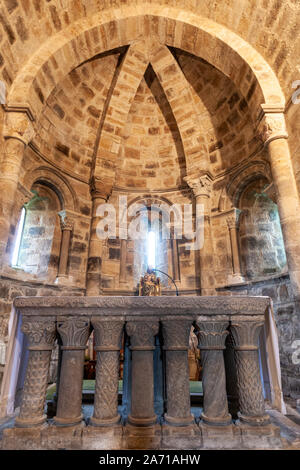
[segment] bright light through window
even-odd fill
[[[151,232],[148,232],[147,241],[147,260],[148,268],[155,268],[156,266],[156,259],[155,255],[156,249],[156,236],[154,232],[153,231],[149,231]]]
[[[20,248],[25,219],[25,216],[26,212],[24,206],[22,209],[20,218],[17,230],[17,232],[14,249],[12,257],[12,266],[16,267],[17,265],[18,267],[18,260]]]

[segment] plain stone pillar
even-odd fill
[[[238,392],[239,398],[239,411],[238,416],[241,422],[256,426],[268,424],[270,420],[269,416],[265,414],[264,399],[260,371],[258,349],[258,342],[260,333],[263,326],[263,321],[246,321],[241,318],[235,318],[231,325],[231,331],[233,336],[235,353]]]
[[[203,393],[204,397],[203,412],[201,416],[203,422],[210,425],[229,425],[231,422],[231,416],[228,412],[228,406],[226,390],[225,368],[224,361],[223,352],[225,348],[225,341],[228,334],[227,328],[229,322],[212,322],[208,321],[197,321],[197,334],[199,341],[199,348],[201,351],[201,359],[203,368],[202,379]]]
[[[129,321],[126,326],[127,333],[130,337],[130,348],[132,352],[132,378],[131,401],[131,412],[128,418],[128,422],[135,426],[151,426],[155,424],[157,420],[154,410],[154,382],[153,359],[153,353],[155,349],[154,336],[159,332],[159,324],[157,320],[147,318],[147,320],[140,319],[140,321]]]
[[[65,211],[59,212],[61,220],[61,225],[62,235],[60,253],[59,265],[58,272],[58,277],[62,277],[66,276],[70,244],[71,233],[73,229],[73,221],[69,219],[66,215]]]
[[[214,285],[215,281],[214,274],[213,250],[210,221],[210,198],[212,187],[212,180],[209,174],[203,174],[197,177],[189,176],[185,178],[186,182],[192,189],[194,193],[196,201],[196,205],[202,206],[204,214],[204,227],[200,227],[200,230],[203,230],[203,246],[199,249],[200,265],[201,295],[214,295],[215,293]]]
[[[63,318],[57,323],[57,328],[62,340],[62,359],[60,376],[57,408],[57,412],[54,421],[57,425],[74,425],[80,423],[83,417],[81,412],[82,402],[82,389],[83,377],[84,355],[87,341],[90,334],[90,328],[89,321],[83,318],[77,317]]]
[[[90,235],[89,248],[87,272],[87,283],[86,287],[88,296],[97,296],[102,294],[101,282],[102,254],[103,248],[103,240],[100,239],[97,234],[97,226],[101,218],[97,214],[97,208],[102,204],[106,203],[108,194],[104,192],[103,184],[99,181],[93,179],[91,185],[92,207],[92,214]]]
[[[165,364],[166,368],[167,407],[167,411],[164,416],[167,424],[178,426],[186,426],[194,423],[194,418],[191,413],[190,404],[189,372],[188,359],[189,337],[193,318],[180,319],[182,320],[172,319],[167,319],[162,321],[163,329],[163,341],[166,358]]]
[[[291,283],[295,297],[300,300],[300,241],[299,237],[300,225],[300,209],[299,198],[287,139],[288,136],[285,125],[285,119],[283,113],[275,109],[270,112],[264,108],[264,115],[261,124],[262,129],[261,134],[265,145],[268,149],[273,179],[276,190],[278,206],[285,247]]]
[[[90,424],[96,426],[111,426],[119,423],[120,419],[118,412],[118,396],[119,364],[121,343],[123,332],[124,322],[119,318],[110,317],[105,319],[92,319],[92,325],[94,329],[95,339],[95,349],[97,353],[96,378],[95,389],[94,408],[94,412],[93,416],[90,420]]]
[[[46,421],[46,416],[44,413],[44,408],[45,404],[51,355],[54,344],[56,334],[55,319],[50,317],[46,317],[42,319],[34,317],[32,318],[28,317],[23,321],[22,328],[23,333],[27,336],[29,343],[29,356],[19,416],[15,420],[16,427],[33,427],[43,425]]]

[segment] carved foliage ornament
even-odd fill
[[[262,121],[259,126],[259,135],[261,139],[266,146],[270,141],[280,138],[288,138],[284,116],[282,113],[269,113],[264,116]]]
[[[65,210],[63,210],[58,213],[58,214],[60,217],[60,221],[61,229],[62,231],[67,230],[72,231],[74,226],[74,221],[68,217]]]
[[[241,349],[248,350],[258,349],[258,341],[260,332],[262,327],[264,323],[257,321],[256,322],[252,321],[247,321],[243,322],[232,322],[231,327],[231,331],[234,342],[235,349]]]
[[[21,330],[27,337],[29,341],[29,348],[39,347],[39,349],[45,348],[46,349],[52,349],[56,335],[55,321],[34,320],[34,321],[29,320],[25,320],[22,325]]]
[[[171,320],[169,321],[163,321],[163,331],[164,349],[189,349],[189,340],[191,328],[192,320]]]
[[[226,329],[228,326],[228,322],[197,322],[197,326],[195,331],[198,337],[199,343],[199,349],[225,349],[225,343],[228,332]]]
[[[122,321],[110,321],[92,320],[92,324],[94,329],[96,347],[104,348],[106,347],[110,348],[121,349],[121,342],[123,330],[124,322]]]
[[[75,318],[68,318],[70,319],[60,320],[57,325],[57,328],[62,340],[64,347],[74,347],[80,349],[85,348],[88,338],[90,334],[90,325],[88,320]]]
[[[184,178],[185,180],[196,196],[204,196],[209,197],[211,193],[212,187],[212,181],[209,175],[205,174],[205,175],[194,177],[196,176],[188,176]]]

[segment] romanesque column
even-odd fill
[[[235,208],[234,208],[231,214],[226,219],[229,231],[231,246],[232,259],[232,263],[233,271],[232,276],[229,277],[230,282],[240,282],[244,281],[241,272],[240,260],[239,249],[238,237],[239,223],[239,218],[241,211]]]
[[[203,422],[210,425],[229,425],[231,422],[231,416],[228,412],[228,406],[226,388],[225,370],[223,352],[225,348],[225,341],[228,334],[227,328],[229,322],[215,321],[201,321],[196,322],[197,328],[196,333],[199,340],[199,348],[201,351],[201,360],[203,369],[202,376],[202,382],[204,399],[203,410],[201,417]]]
[[[25,108],[23,112],[7,112],[5,118],[5,123],[3,133],[5,140],[3,151],[0,160],[0,185],[1,189],[0,208],[0,265],[9,260],[6,259],[10,254],[5,254],[10,228],[16,193],[25,148],[33,136],[32,116]]]
[[[130,337],[130,348],[132,352],[132,378],[131,401],[131,412],[128,418],[128,422],[133,425],[140,426],[150,426],[156,423],[157,418],[154,412],[154,379],[153,366],[154,336],[159,332],[159,324],[157,320],[148,317],[147,320],[142,319],[134,321],[129,321],[126,325],[126,329],[127,333]]]
[[[194,423],[194,416],[191,414],[189,378],[188,353],[190,332],[193,319],[189,318],[181,319],[167,318],[162,321],[163,329],[163,348],[166,352],[166,376],[167,398],[167,411],[164,416],[167,423],[171,425],[180,426],[184,426]]]
[[[214,274],[213,248],[212,244],[210,220],[210,198],[212,187],[212,181],[209,174],[203,174],[199,176],[189,176],[185,178],[186,182],[193,190],[196,200],[196,205],[203,205],[204,217],[204,227],[198,227],[203,233],[204,238],[202,247],[199,251],[200,261],[201,295],[215,295],[214,283],[215,281]]]
[[[96,229],[100,219],[96,214],[98,206],[106,202],[108,195],[103,184],[99,181],[93,178],[91,182],[92,212],[88,259],[87,274],[87,283],[86,287],[88,296],[96,296],[101,295],[101,273],[102,261],[103,241],[97,235]]]
[[[62,348],[62,358],[58,397],[57,408],[57,412],[53,422],[59,425],[74,425],[80,423],[82,420],[81,405],[82,407],[82,389],[83,377],[84,355],[87,341],[90,334],[90,326],[89,321],[82,317],[66,317],[59,320],[57,324],[57,329],[61,337],[63,345]]]
[[[225,346],[226,348],[224,352],[225,371],[226,379],[226,389],[229,407],[229,411],[233,418],[236,419],[238,411],[238,395],[237,378],[235,358],[234,342],[230,329],[229,333],[226,339]]]
[[[297,299],[300,299],[300,241],[299,237],[300,227],[300,211],[299,198],[288,144],[287,140],[288,136],[285,125],[284,115],[280,109],[270,109],[263,105],[264,114],[260,125],[261,135],[268,150],[272,173],[277,195],[277,201],[284,240],[290,278],[294,294]]]
[[[97,353],[96,378],[95,389],[94,408],[94,412],[93,416],[90,420],[90,424],[96,426],[110,426],[119,423],[120,419],[118,412],[118,392],[119,370],[119,364],[122,335],[123,333],[124,321],[111,317],[97,318],[92,319],[92,325],[94,329],[95,339],[95,349]]]
[[[239,398],[239,411],[238,416],[242,422],[252,425],[261,425],[268,424],[270,420],[269,416],[265,414],[264,401],[260,372],[258,349],[258,341],[261,329],[264,323],[261,319],[254,321],[247,321],[243,318],[236,317],[231,324],[231,331],[233,336],[235,353],[238,392]]]
[[[23,333],[27,336],[29,345],[28,348],[29,352],[29,356],[24,385],[23,390],[21,406],[19,415],[14,422],[17,427],[30,427],[39,426],[46,422],[46,418],[44,411],[51,355],[54,344],[56,333],[55,322],[55,318],[49,317],[40,318],[38,317],[25,317],[23,321],[22,328]]]
[[[60,222],[62,234],[61,242],[60,255],[58,273],[58,277],[65,277],[67,273],[68,255],[69,257],[70,241],[71,233],[73,230],[74,222],[66,215],[66,211],[61,211],[58,213],[60,217]]]

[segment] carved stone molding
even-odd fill
[[[234,342],[235,350],[258,350],[258,341],[260,332],[262,327],[264,323],[263,321],[234,321],[234,319],[231,323],[231,331]]]
[[[148,321],[144,322],[140,321],[135,322],[131,321],[126,324],[126,333],[130,336],[131,350],[155,350],[154,343],[154,336],[158,333],[159,329],[159,325],[158,321]]]
[[[90,334],[90,324],[87,319],[74,317],[63,319],[58,321],[57,326],[58,333],[59,333],[63,343],[62,349],[85,349],[88,338]]]
[[[228,332],[226,329],[228,326],[229,322],[196,322],[196,328],[195,333],[197,334],[199,342],[199,349],[204,350],[225,350],[225,343]]]
[[[33,124],[29,114],[24,109],[20,108],[21,109],[11,109],[6,113],[3,131],[4,138],[7,139],[13,138],[22,141],[25,146],[34,138],[35,132]]]
[[[90,181],[90,195],[91,193],[92,200],[98,199],[102,199],[106,202],[108,198],[111,193],[111,185],[106,184],[105,182],[93,176]]]

